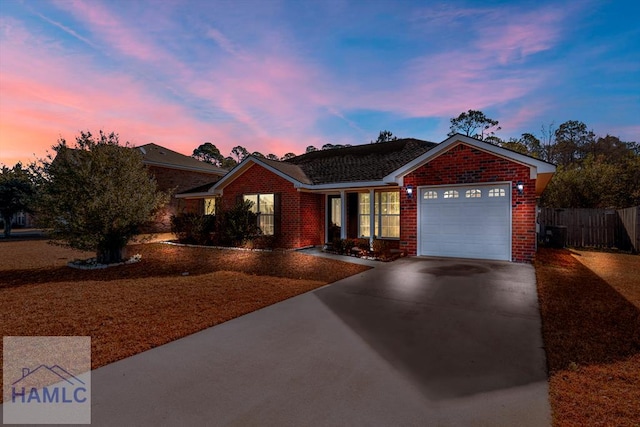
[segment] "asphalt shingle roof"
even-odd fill
[[[272,162],[274,163],[297,165],[309,182],[306,182],[291,175],[300,182],[315,184],[324,184],[346,182],[369,181],[377,181],[423,154],[437,145],[436,143],[410,138],[388,142],[361,145],[342,148],[316,151],[295,157],[282,162]]]
[[[304,184],[314,184],[305,173],[300,166],[288,162],[271,160],[263,158],[259,158],[259,160],[272,167],[276,169],[282,173]]]
[[[184,168],[197,171],[213,173],[221,176],[227,173],[226,170],[216,167],[208,163],[200,161],[192,157],[187,156],[166,148],[153,143],[149,143],[136,148],[142,153],[144,162],[169,167],[173,167]]]

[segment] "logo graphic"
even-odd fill
[[[12,384],[12,395],[11,402],[33,403],[84,403],[86,399],[87,390],[85,382],[70,373],[58,365],[51,366],[41,365],[31,371],[29,368],[22,368],[22,377]],[[66,394],[70,390],[69,386],[76,386],[72,390],[71,396]],[[37,386],[41,384],[46,384],[40,390]],[[54,385],[60,382],[62,386]]]
[[[91,395],[90,391],[91,377],[91,337],[3,337],[3,395],[2,410],[4,423],[27,424],[89,424],[91,420]]]

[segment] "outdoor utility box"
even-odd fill
[[[555,248],[565,248],[567,241],[567,226],[545,226],[545,237],[544,241],[547,246]]]

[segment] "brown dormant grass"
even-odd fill
[[[0,241],[0,335],[5,336],[72,335],[92,336],[92,368],[98,367],[155,347],[365,270],[363,266],[288,252],[252,252],[180,247],[161,244],[140,245],[128,248],[129,254],[141,253],[142,262],[101,270],[78,270],[67,267],[65,263],[76,258],[89,258],[91,254],[50,245],[43,241]]]
[[[543,333],[549,368],[550,398],[555,426],[640,426],[640,297],[640,257],[631,255],[561,250],[541,249],[535,262],[543,325]]]

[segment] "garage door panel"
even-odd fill
[[[509,184],[495,184],[445,188],[421,188],[419,201],[420,205],[419,234],[421,255],[460,257],[493,259],[510,260],[510,201],[507,196],[509,188]],[[488,197],[490,189],[504,188],[503,197]],[[458,192],[459,198],[443,199],[445,192],[452,195],[454,190]],[[425,192],[431,192],[429,196],[436,194],[438,198],[424,199]],[[466,194],[480,194],[481,197],[465,197]]]

